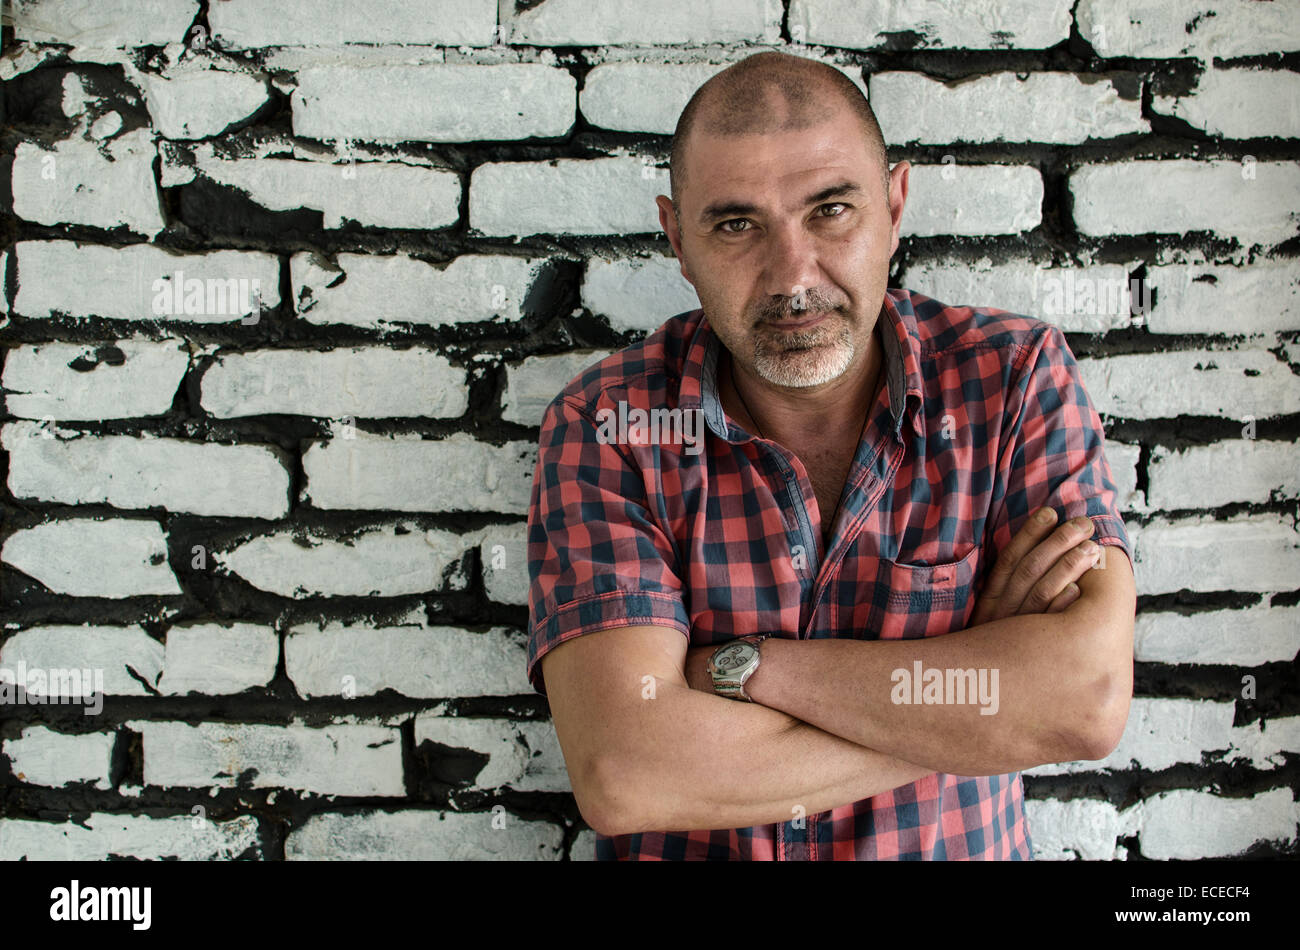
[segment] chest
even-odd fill
[[[857,447],[855,443],[841,447],[809,444],[801,448],[792,449],[808,473],[820,516],[820,529],[824,540],[828,538]]]

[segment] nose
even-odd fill
[[[794,221],[772,228],[767,244],[767,259],[764,274],[764,289],[767,294],[799,297],[804,292],[818,285],[821,279],[815,241],[800,221]]]

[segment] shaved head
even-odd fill
[[[685,179],[685,154],[693,130],[721,137],[803,130],[830,120],[845,106],[857,117],[868,149],[880,169],[883,194],[888,202],[889,172],[884,140],[873,111],[859,87],[840,70],[826,64],[773,50],[751,56],[717,73],[698,88],[680,115],[674,134],[670,162],[670,192],[674,210],[680,218],[679,198]]]

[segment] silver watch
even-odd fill
[[[715,694],[730,698],[753,702],[743,689],[744,684],[757,669],[760,663],[759,643],[770,635],[750,635],[733,640],[719,647],[710,657],[707,668],[712,677]]]

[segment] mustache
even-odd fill
[[[826,312],[836,310],[845,303],[838,297],[818,287],[813,287],[794,295],[771,295],[755,307],[754,314],[759,322],[779,322],[785,320],[797,320],[806,318],[809,313]]]

